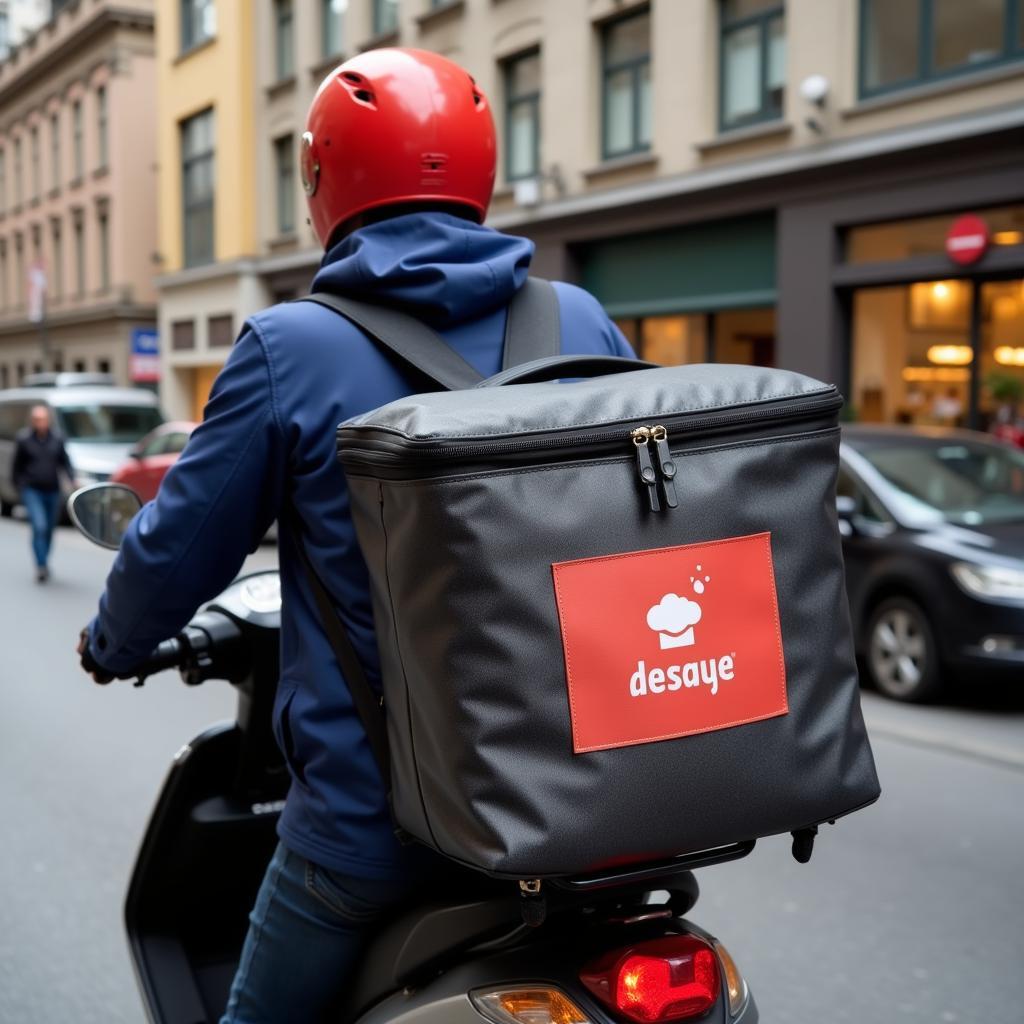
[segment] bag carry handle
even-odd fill
[[[502,371],[476,384],[477,388],[541,382],[569,378],[595,377],[637,370],[660,368],[659,364],[625,357],[594,355],[570,355],[549,357],[534,360]]]

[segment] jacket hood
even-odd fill
[[[326,252],[312,288],[379,304],[399,307],[438,327],[474,320],[507,304],[526,278],[535,246],[529,240],[504,234],[444,212],[411,213],[357,229]]]

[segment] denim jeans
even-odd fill
[[[21,493],[31,526],[32,536],[32,547],[37,567],[45,568],[48,562],[60,500],[60,491],[44,491],[26,486]]]
[[[414,876],[400,883],[356,878],[319,867],[279,844],[269,865],[250,917],[250,925],[222,1024],[303,1024],[320,1020],[342,993],[364,947],[369,928],[389,909],[408,898],[419,880]]]

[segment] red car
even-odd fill
[[[117,468],[110,478],[111,482],[124,484],[136,492],[145,503],[155,497],[163,477],[180,455],[197,423],[179,421],[164,423],[142,438],[129,453],[127,461]]]

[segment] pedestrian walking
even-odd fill
[[[52,429],[50,409],[42,403],[31,408],[29,423],[17,436],[12,475],[15,488],[20,492],[31,526],[31,543],[36,565],[36,580],[44,583],[49,577],[49,556],[60,503],[61,487],[60,475],[62,471],[70,482],[74,483],[73,470],[62,440]]]

